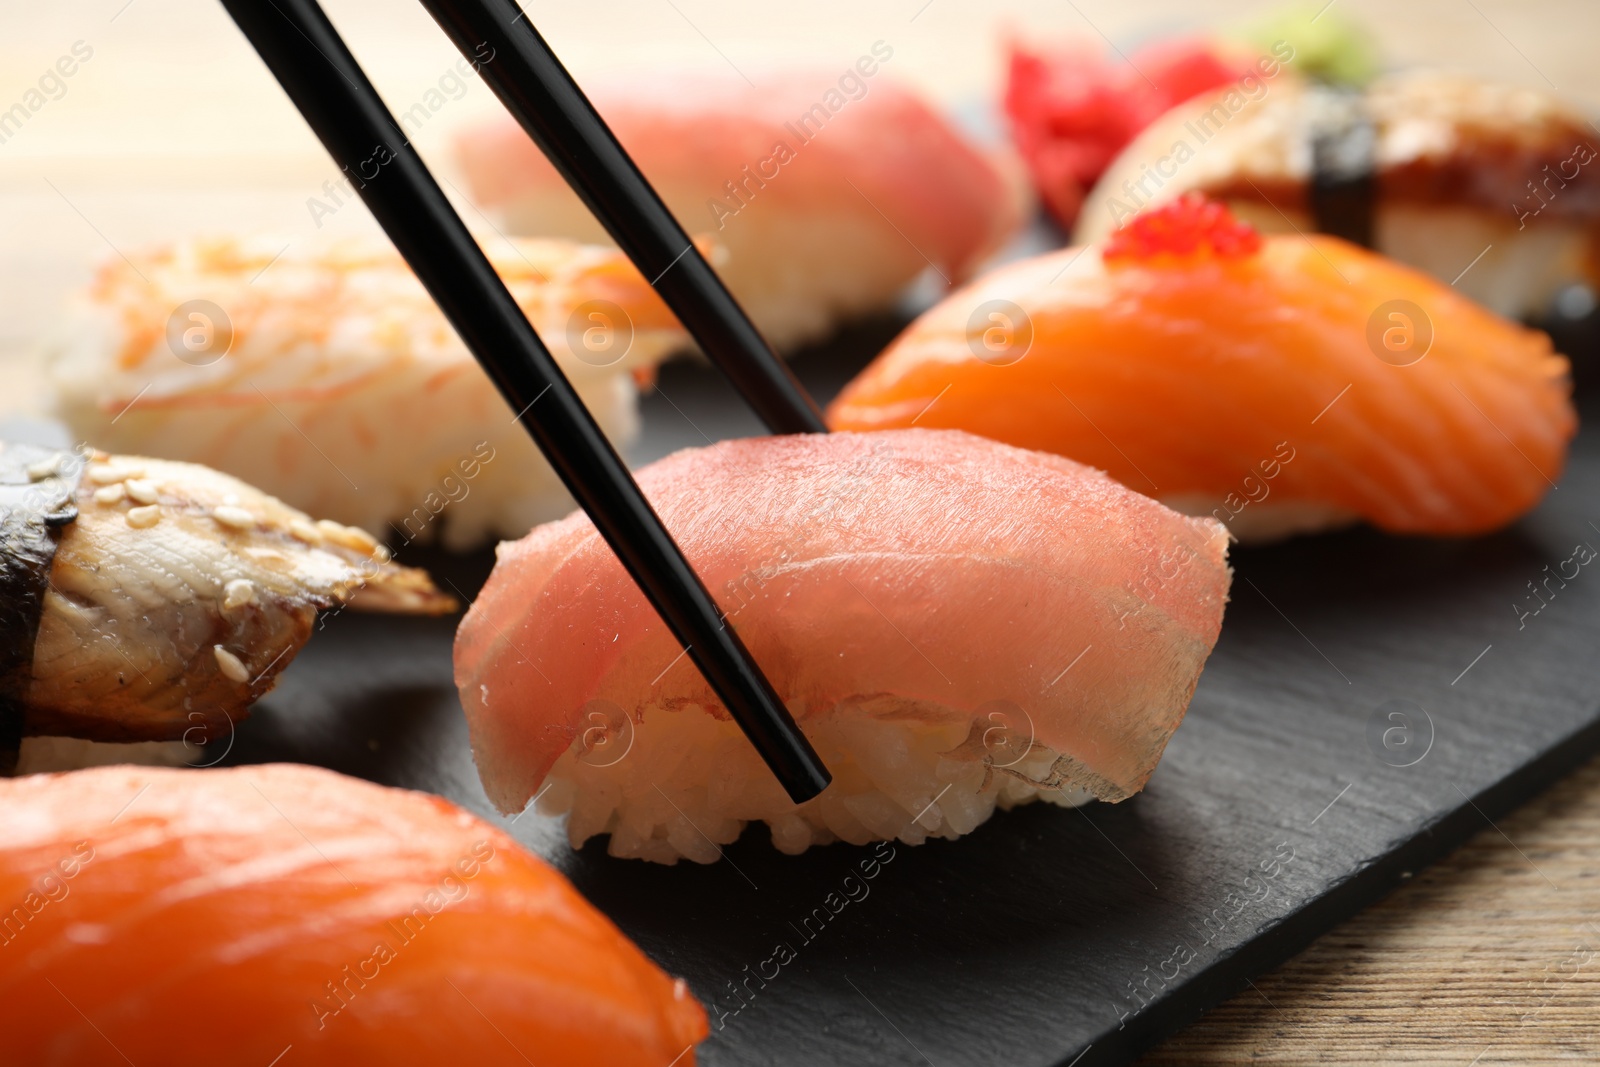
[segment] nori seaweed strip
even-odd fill
[[[1344,238],[1367,249],[1375,246],[1375,212],[1377,192],[1376,153],[1377,133],[1357,91],[1330,91],[1329,106],[1313,127],[1311,143],[1312,166],[1308,194],[1309,207],[1316,231]]]
[[[26,719],[23,701],[31,675],[35,640],[61,528],[76,520],[75,489],[83,462],[76,454],[32,445],[0,442],[0,773],[13,770]]]

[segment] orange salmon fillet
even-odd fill
[[[1097,246],[1054,253],[995,270],[924,314],[844,390],[828,411],[831,426],[846,431],[908,426],[958,428],[1026,448],[1051,451],[1100,468],[1136,490],[1226,519],[1270,469],[1272,503],[1321,506],[1399,533],[1461,535],[1497,529],[1531,509],[1558,480],[1576,425],[1565,358],[1553,352],[1547,335],[1500,318],[1430,277],[1331,237],[1265,236],[1258,255],[1104,262]],[[1415,346],[1432,330],[1425,356],[1409,363],[1416,350],[1380,359],[1368,337],[1409,322]],[[997,321],[979,310],[988,301],[1006,301],[1021,311]],[[983,332],[1005,329],[998,358],[983,347]],[[1407,301],[1422,313],[1390,319],[1391,301]]]
[[[707,1033],[706,1017],[682,984],[667,977],[555,872],[504,834],[440,798],[382,787],[305,766],[271,765],[203,771],[113,767],[0,782],[0,1011],[9,1062],[37,1067],[124,1063],[185,1067],[233,1063],[303,1067],[349,1067],[353,1064],[661,1067],[694,1062],[690,1047]]]

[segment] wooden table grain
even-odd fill
[[[1397,1064],[1442,1066],[1600,1063],[1600,760],[1596,760],[1498,823],[1490,825],[1445,861],[1418,872],[1386,899],[1327,934],[1294,959],[1208,1014],[1141,1060],[1141,1067],[1202,1067],[1239,1064]]]

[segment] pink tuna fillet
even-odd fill
[[[594,79],[585,88],[610,127],[689,234],[708,236],[715,244],[718,273],[770,341],[785,348],[825,337],[838,322],[889,307],[900,292],[930,266],[958,284],[1008,241],[1032,212],[1026,181],[1010,152],[995,152],[970,142],[941,111],[885,71],[858,84],[848,101],[838,93],[839,72],[799,66],[740,76],[729,71]],[[606,242],[604,231],[521,127],[504,113],[462,130],[453,147],[470,196],[512,234]]]
[[[1113,801],[1141,789],[1180,722],[1220,628],[1230,580],[1225,527],[1213,520],[1185,517],[1081,464],[952,431],[900,430],[740,440],[677,453],[638,472],[639,483],[807,733],[843,706],[895,708],[884,717],[955,715],[979,725],[994,700],[1015,702],[1032,722],[1033,741],[1062,757],[1053,766],[1065,783]],[[455,670],[484,787],[501,811],[521,810],[587,725],[585,707],[596,698],[619,705],[643,731],[650,720],[728,715],[587,518],[577,513],[500,546],[496,569],[457,633]]]

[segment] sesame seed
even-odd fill
[[[374,552],[378,543],[373,537],[364,530],[354,527],[346,526],[330,520],[319,520],[317,525],[327,540],[339,546],[367,554]]]
[[[152,527],[160,521],[161,513],[159,506],[155,505],[132,507],[126,514],[126,520],[129,526],[142,529]]]
[[[143,472],[139,469],[110,464],[96,464],[90,466],[87,473],[88,480],[97,485],[107,485],[123,481],[131,477],[136,477]]]
[[[252,527],[256,524],[256,517],[248,511],[240,507],[229,505],[219,505],[212,510],[212,517],[218,524],[231,529],[244,529]]]
[[[120,502],[125,497],[125,488],[123,483],[117,483],[94,490],[93,497],[96,502],[103,505],[113,505]]]
[[[245,605],[254,603],[256,599],[255,587],[249,579],[234,579],[225,584],[224,591],[223,610],[232,610]]]
[[[230,680],[240,684],[249,682],[250,676],[247,668],[240,658],[219,644],[214,646],[213,650],[215,659],[222,674]]]
[[[301,541],[311,545],[319,544],[324,537],[315,525],[303,519],[293,519],[288,525],[288,529],[291,535]]]
[[[155,483],[142,479],[129,479],[125,483],[127,495],[133,500],[140,504],[155,504],[159,498]]]

